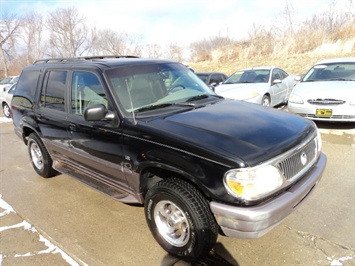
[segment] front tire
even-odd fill
[[[40,138],[35,133],[31,133],[28,138],[28,150],[32,165],[37,174],[45,178],[48,178],[53,176],[57,173],[56,172],[52,167],[53,162],[48,152]]]
[[[268,95],[264,95],[262,99],[261,104],[263,106],[270,107],[271,101],[269,96]]]
[[[207,255],[216,242],[218,234],[218,227],[210,210],[208,201],[204,197],[197,189],[190,184],[178,178],[169,178],[156,183],[148,192],[145,199],[145,214],[147,223],[150,230],[156,240],[162,248],[172,255],[188,261],[192,261],[197,260],[203,256]]]

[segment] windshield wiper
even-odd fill
[[[333,81],[351,81],[349,79],[339,78],[333,78],[329,80]]]
[[[133,111],[137,113],[147,111],[163,108],[173,105],[174,104],[168,103],[163,103],[161,104],[155,104],[147,106],[142,107],[135,110]]]
[[[210,96],[207,94],[200,94],[202,95],[197,95],[190,98],[185,101],[185,102],[189,102],[203,99],[207,98]]]
[[[147,106],[142,107],[135,110],[133,111],[136,113],[148,111],[154,110],[171,106],[182,106],[187,107],[185,106],[191,107],[195,107],[195,104],[193,103],[182,102],[180,103],[169,103],[155,104]]]

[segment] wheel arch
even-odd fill
[[[160,181],[171,177],[175,177],[180,179],[192,185],[205,196],[208,201],[211,201],[210,193],[207,189],[199,179],[186,172],[185,172],[180,169],[175,168],[168,165],[164,165],[160,164],[159,165],[153,164],[143,168],[140,173],[140,189],[144,200],[146,194],[151,187],[155,184]]]

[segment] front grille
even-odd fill
[[[326,120],[338,119],[338,120],[342,119],[346,120],[355,119],[355,116],[353,115],[333,115],[330,117],[321,117],[321,119]],[[302,117],[308,118],[312,119],[313,117],[314,119],[316,118],[320,118],[320,117],[313,114],[298,114]]]
[[[340,105],[345,103],[347,101],[335,99],[309,99],[307,102],[311,104],[318,105]]]
[[[316,139],[314,139],[303,147],[301,149],[297,150],[286,158],[280,161],[277,165],[286,178],[290,182],[294,182],[305,172],[312,166],[317,157],[317,144]]]

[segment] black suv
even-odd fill
[[[84,58],[66,58],[38,60],[23,70],[17,85],[12,102],[13,120],[16,132],[28,147],[30,158],[36,172],[46,178],[62,173],[69,175],[125,203],[143,204],[147,223],[157,242],[169,253],[186,260],[196,260],[210,251],[216,241],[218,234],[240,238],[258,238],[269,231],[297,208],[310,194],[320,179],[326,164],[326,157],[321,151],[321,139],[314,122],[281,111],[253,104],[219,97],[190,70],[182,64],[173,61],[130,57],[88,57]]]

